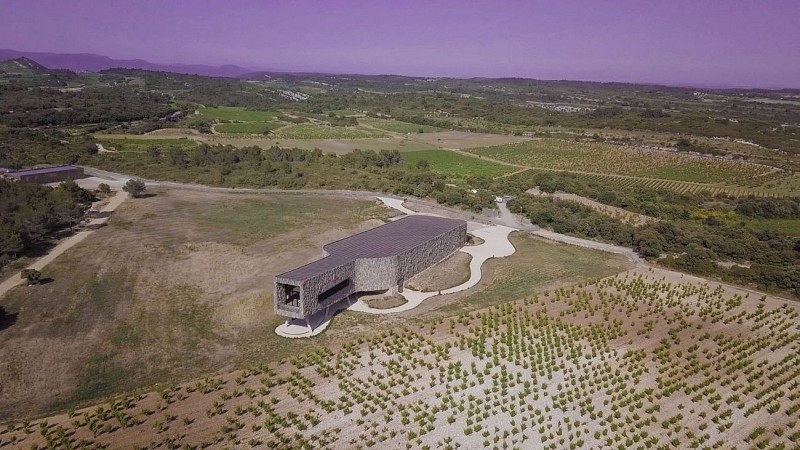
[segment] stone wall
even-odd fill
[[[398,256],[398,280],[407,280],[426,269],[434,265],[465,245],[467,232],[466,223],[461,227],[454,229],[447,233],[437,237]]]
[[[385,290],[396,286],[396,279],[398,271],[398,260],[397,256],[380,258],[366,258],[357,260],[355,273],[356,287],[356,292]]]
[[[295,281],[277,277],[274,289],[274,306],[276,314],[294,318],[304,318],[346,298],[354,292],[355,278],[355,261],[351,261],[312,278],[306,280],[300,284],[300,306],[296,308],[284,303],[285,298],[281,290],[280,284],[297,285]],[[348,278],[352,280],[350,286],[322,303],[317,302],[318,295],[323,292]]]

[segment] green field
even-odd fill
[[[417,151],[405,152],[403,155],[406,164],[412,165],[421,160],[426,160],[431,170],[447,175],[460,176],[482,176],[491,178],[507,174],[518,170],[517,168],[490,161],[483,160],[446,150],[425,150],[423,151]]]
[[[296,124],[281,129],[275,132],[273,136],[289,139],[354,139],[383,137],[384,135],[379,132],[358,128],[329,126],[313,124]]]
[[[791,236],[800,237],[800,219],[744,219],[745,226],[756,231],[775,231],[784,233]]]
[[[410,133],[419,133],[421,129],[423,133],[442,131],[443,129],[437,127],[404,122],[399,121],[374,118],[363,119],[362,122],[371,126],[392,132],[405,134]]]
[[[271,121],[281,116],[280,112],[268,111],[254,111],[241,108],[231,107],[221,107],[219,108],[204,108],[199,110],[200,114],[205,117],[213,119],[249,122],[262,122]]]
[[[543,139],[521,143],[472,149],[468,151],[482,156],[531,167],[571,171],[617,174],[680,181],[706,183],[741,183],[766,173],[769,169],[759,166],[737,161],[696,157],[684,154],[632,148],[603,143],[574,142],[555,139]]]
[[[93,136],[105,147],[110,150],[123,152],[140,151],[146,151],[152,148],[178,148],[187,149],[197,147],[197,142],[186,138],[175,139],[165,138],[144,139],[112,138],[107,138],[100,134]]]
[[[279,122],[266,122],[264,123],[225,123],[216,125],[214,129],[218,132],[222,133],[243,134],[262,134],[267,130],[274,130],[285,125]]]

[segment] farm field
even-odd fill
[[[17,446],[76,443],[109,445],[229,447],[393,448],[412,447],[449,448],[612,448],[623,447],[666,448],[723,447],[794,448],[800,440],[799,409],[800,309],[797,304],[658,269],[636,269],[612,277],[527,295],[521,299],[445,318],[418,321],[377,331],[373,336],[351,338],[335,349],[322,349],[229,374],[164,387],[157,392],[121,397],[104,404],[29,423],[10,424],[0,435],[0,442]]]
[[[781,197],[789,195],[800,195],[800,176],[790,176],[790,181],[786,181],[781,185],[781,189],[775,189],[764,187],[767,185],[745,186],[723,183],[716,183],[712,184],[636,177],[612,174],[586,173],[573,173],[577,177],[585,177],[601,181],[607,185],[626,186],[635,186],[640,185],[653,188],[672,190],[679,193],[697,193],[705,191],[714,194],[724,194],[735,197],[739,197],[751,195],[761,197]],[[515,176],[524,177],[529,173],[542,169],[530,169]]]
[[[221,107],[217,108],[200,108],[199,112],[201,116],[213,119],[247,122],[268,122],[280,117],[281,113],[273,111],[259,111],[247,110],[243,108],[231,107]]]
[[[515,167],[491,161],[484,160],[446,150],[429,150],[425,151],[410,151],[402,154],[406,164],[413,165],[422,160],[427,161],[431,170],[447,175],[460,176],[473,176],[496,177],[511,173],[520,169]]]
[[[285,126],[285,124],[278,122],[270,122],[258,123],[254,122],[252,123],[226,123],[215,125],[214,130],[220,133],[247,134],[261,134],[268,130],[271,131],[279,128]]]
[[[458,131],[443,131],[419,134],[412,133],[408,138],[424,143],[447,149],[463,149],[477,147],[483,147],[525,142],[530,140],[530,138],[517,136],[498,134],[480,133]]]
[[[535,168],[597,173],[605,173],[679,181],[706,183],[740,183],[769,172],[769,168],[737,161],[696,157],[677,153],[625,148],[611,144],[574,142],[555,139],[541,139],[523,143],[471,149],[469,151],[481,156]]]
[[[34,414],[163,381],[186,379],[254,360],[280,359],[291,351],[272,330],[284,320],[272,314],[270,280],[273,275],[317,258],[323,244],[380,224],[388,212],[375,202],[307,195],[271,195],[251,196],[174,190],[157,192],[155,197],[127,201],[116,211],[108,226],[60,257],[43,271],[55,281],[33,288],[18,287],[3,297],[3,307],[18,314],[16,323],[0,332],[0,420]],[[327,338],[296,343],[293,348],[305,348],[327,343]]]
[[[355,149],[370,150],[397,150],[403,152],[407,151],[434,150],[438,147],[408,139],[388,138],[336,139],[285,139],[274,136],[264,137],[212,135],[200,134],[182,129],[162,129],[155,132],[141,135],[95,134],[95,137],[104,142],[114,140],[137,146],[143,151],[152,146],[148,141],[162,141],[166,144],[183,139],[189,142],[203,142],[213,145],[231,145],[235,147],[246,147],[256,145],[266,149],[276,144],[286,148],[299,148],[309,150],[320,148],[323,152],[341,154],[350,152]]]
[[[155,137],[152,139],[145,139],[129,138],[124,135],[108,135],[96,134],[95,138],[109,150],[122,151],[146,151],[154,147],[163,148],[175,148],[190,149],[197,146],[196,141],[184,137],[180,138],[161,138]]]
[[[438,132],[444,129],[427,125],[421,125],[393,120],[374,118],[366,118],[359,121],[373,127],[392,132],[406,134],[419,134],[421,129],[423,133]]]
[[[384,137],[385,135],[376,131],[359,128],[330,126],[314,124],[297,124],[282,128],[274,133],[275,138],[294,139],[351,139],[374,138]]]

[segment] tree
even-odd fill
[[[21,278],[26,279],[28,286],[39,284],[41,281],[41,272],[35,269],[24,269],[21,273]]]
[[[98,190],[105,195],[106,195],[110,194],[111,190],[109,185],[105,183],[100,183],[98,186]]]
[[[124,191],[129,193],[132,197],[136,198],[141,197],[144,193],[146,189],[145,183],[141,180],[135,179],[129,179],[123,188]]]
[[[25,247],[21,235],[16,231],[13,228],[0,224],[0,254],[9,254],[13,257]]]

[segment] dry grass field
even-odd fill
[[[13,290],[3,303],[11,312],[18,312],[18,323],[0,332],[0,421],[14,420],[83,404],[110,395],[179,382],[280,359],[314,349],[337,348],[344,341],[421,318],[448,315],[496,303],[563,282],[572,282],[615,273],[627,266],[623,260],[602,253],[553,244],[529,236],[513,235],[516,255],[486,263],[485,281],[464,294],[433,298],[422,307],[399,316],[371,316],[342,312],[324,334],[313,339],[288,342],[274,334],[274,327],[283,320],[273,315],[270,296],[271,276],[320,256],[323,244],[381,222],[375,219],[387,215],[382,206],[371,203],[300,195],[255,196],[166,190],[153,197],[126,203],[115,214],[109,226],[55,261],[45,272],[55,280],[43,286]],[[533,277],[524,269],[543,259]],[[494,287],[493,279],[505,282]]]
[[[2,299],[5,309],[17,313],[17,323],[0,331],[0,420],[36,414],[90,399],[167,380],[189,379],[199,374],[229,369],[257,358],[279,358],[291,352],[272,331],[282,320],[271,313],[271,276],[318,257],[323,244],[378,224],[390,213],[384,207],[371,202],[300,195],[253,196],[214,194],[178,190],[160,192],[154,197],[126,201],[110,220],[110,224],[48,266],[43,273],[55,281],[38,287],[18,287]],[[294,346],[315,345],[319,342],[304,342]]]
[[[156,392],[118,398],[107,403],[34,422],[10,424],[0,432],[0,443],[21,447],[35,445],[94,445],[179,448],[546,448],[796,448],[800,439],[799,305],[777,298],[765,296],[658,269],[636,269],[611,277],[529,294],[520,299],[440,319],[414,320],[345,341],[341,345],[219,376],[164,387]]]
[[[447,289],[461,284],[467,281],[470,277],[470,271],[469,266],[472,256],[468,254],[458,251],[453,254],[438,264],[422,272],[406,282],[406,286],[417,291],[432,292]]]

